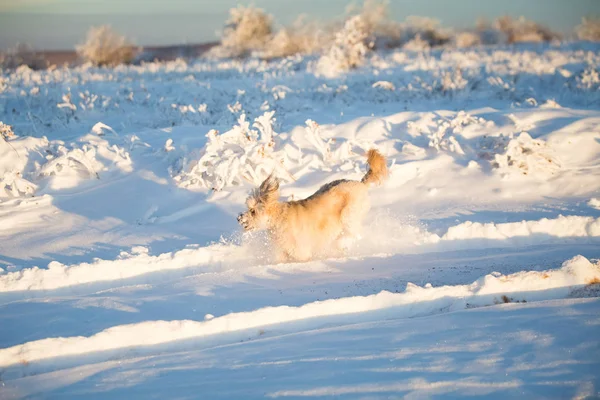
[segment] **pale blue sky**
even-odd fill
[[[5,49],[19,42],[27,42],[40,49],[72,49],[84,36],[89,26],[108,23],[141,45],[161,45],[183,43],[196,43],[216,40],[218,31],[227,17],[227,10],[235,5],[252,3],[274,15],[276,22],[286,24],[303,12],[314,18],[325,20],[342,15],[352,0],[255,0],[251,2],[236,0],[33,0],[0,0],[0,49]],[[440,19],[445,26],[458,27],[472,26],[479,15],[491,19],[504,14],[515,16],[523,15],[561,32],[570,32],[585,15],[600,15],[600,0],[389,0],[392,18],[400,21],[412,14]]]

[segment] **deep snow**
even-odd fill
[[[553,398],[597,396],[600,383],[598,294],[600,245],[600,93],[598,45],[580,44],[504,46],[418,53],[401,51],[376,54],[364,68],[330,79],[316,74],[316,59],[296,57],[273,61],[179,61],[125,67],[3,71],[0,80],[0,120],[13,127],[0,137],[0,397],[196,398],[474,396]],[[372,207],[361,240],[348,252],[305,263],[274,264],[263,234],[241,235],[235,220],[248,191],[273,170],[282,181],[282,199],[306,198],[322,184],[338,178],[359,179],[365,171],[364,152],[374,146],[389,158],[390,180],[371,191]]]

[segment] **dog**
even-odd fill
[[[297,201],[279,202],[279,182],[272,174],[263,181],[259,188],[254,189],[246,201],[248,210],[238,216],[237,220],[245,231],[267,230],[272,242],[276,248],[276,257],[278,262],[305,261],[321,254],[329,253],[332,249],[347,250],[347,243],[359,239],[363,220],[370,208],[368,189],[372,184],[380,185],[389,175],[385,157],[378,150],[370,149],[367,154],[368,170],[360,181],[342,180],[333,181],[323,186],[308,198]]]

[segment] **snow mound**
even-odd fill
[[[559,269],[540,271],[524,271],[508,275],[493,273],[485,276],[468,285],[433,287],[430,283],[422,287],[408,282],[404,293],[394,293],[383,291],[374,295],[349,297],[309,303],[298,307],[283,306],[262,308],[248,312],[231,313],[220,317],[206,318],[202,321],[185,320],[167,321],[149,321],[112,327],[89,337],[48,338],[6,348],[0,350],[0,368],[21,363],[25,364],[50,358],[80,355],[93,352],[110,351],[168,343],[186,339],[207,337],[276,324],[303,321],[304,329],[314,329],[320,325],[318,317],[329,317],[338,323],[359,322],[368,321],[370,317],[367,313],[377,311],[380,319],[383,311],[388,318],[407,318],[503,303],[541,301],[568,297],[576,290],[600,280],[600,264],[591,262],[583,256],[577,256],[565,262]]]
[[[96,259],[92,262],[70,265],[65,265],[55,261],[51,262],[46,269],[35,267],[0,275],[0,292],[48,290],[88,283],[126,279],[132,277],[163,270],[173,270],[196,266],[217,265],[225,260],[235,261],[235,254],[231,247],[220,245],[213,245],[208,247],[183,249],[176,252],[165,253],[155,256],[149,255],[149,250],[144,247],[134,247],[130,253],[122,252],[119,258],[115,260],[108,260]]]
[[[425,114],[417,121],[408,121],[407,128],[409,134],[414,137],[422,137],[427,140],[429,148],[441,152],[445,152],[452,153],[459,156],[465,156],[470,150],[462,145],[465,130],[471,131],[484,130],[494,126],[493,122],[480,117],[476,117],[464,111],[460,111],[452,117],[442,117],[435,113],[429,113]],[[414,153],[418,152],[411,148],[418,147],[413,143],[407,142],[407,152]]]
[[[386,81],[377,81],[371,86],[374,88],[379,88],[385,90],[393,91],[396,89],[394,84],[392,82]]]
[[[184,249],[152,256],[146,247],[134,247],[129,253],[123,252],[117,260],[96,259],[90,263],[67,265],[54,261],[45,269],[37,267],[27,268],[12,272],[0,272],[0,293],[5,292],[49,290],[90,283],[120,280],[160,271],[170,271],[193,267],[201,267],[205,270],[214,270],[225,264],[231,266],[240,261],[249,266],[271,262],[268,241],[263,235],[251,233],[244,236],[240,244],[224,242],[203,247]],[[431,246],[441,245],[445,248],[470,248],[480,246],[473,239],[498,241],[498,246],[534,244],[547,241],[551,238],[587,237],[592,238],[600,237],[600,218],[577,216],[560,216],[555,219],[542,219],[538,221],[524,221],[512,223],[481,223],[468,221],[451,227],[441,236],[429,232],[423,227],[409,221],[402,221],[387,214],[374,214],[371,222],[364,232],[365,237],[349,250],[346,256],[369,256],[374,254],[408,252],[432,250]],[[340,256],[335,252],[328,256]]]
[[[441,240],[491,239],[489,240],[505,239],[523,237],[531,237],[537,235],[541,235],[559,237],[600,237],[600,218],[587,217],[583,216],[561,216],[555,219],[550,219],[544,218],[537,221],[525,221],[510,223],[481,223],[468,221],[458,225],[449,228],[447,232],[442,236]]]
[[[99,172],[108,171],[112,166],[129,173],[132,169],[132,164],[129,154],[121,147],[111,144],[97,135],[89,134],[82,137],[78,144],[66,145],[59,141],[53,142],[51,147],[47,150],[46,163],[39,168],[38,178],[48,177],[50,188],[56,190],[74,187],[80,184],[81,180],[94,179],[100,179]]]
[[[494,156],[493,167],[498,169],[499,173],[510,175],[519,174],[532,176],[544,179],[548,178],[556,174],[561,168],[561,164],[554,151],[543,139],[533,139],[528,133],[524,132],[517,137],[508,139],[504,137],[494,138],[498,142],[494,144],[494,148],[503,148],[504,150]]]
[[[409,218],[400,218],[385,212],[373,212],[363,231],[363,238],[352,246],[345,255],[350,256],[370,256],[376,254],[401,254],[420,253],[428,251],[438,251],[480,248],[484,242],[486,247],[500,248],[504,247],[533,245],[545,243],[561,243],[573,238],[587,238],[591,241],[596,241],[600,236],[600,218],[584,216],[559,216],[553,219],[525,220],[519,222],[501,223],[484,223],[468,221],[449,227],[445,233],[440,235],[430,232],[423,224]]]
[[[121,147],[111,144],[106,140],[94,134],[83,135],[76,143],[66,143],[60,140],[49,141],[46,137],[39,138],[14,136],[5,140],[0,140],[0,199],[34,195],[42,184],[53,190],[57,190],[74,187],[80,184],[83,180],[100,178],[99,173],[115,168],[127,172],[132,171],[132,163],[128,153]]]
[[[596,198],[592,198],[588,201],[587,205],[591,207],[596,209],[600,210],[600,199]]]
[[[28,137],[22,138],[12,137],[4,140],[0,138],[0,199],[33,195],[37,189],[37,185],[32,182],[37,166],[45,161],[45,153],[49,146],[49,141],[45,138],[36,138]]]

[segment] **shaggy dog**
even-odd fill
[[[372,148],[367,154],[368,171],[360,181],[339,180],[328,183],[308,198],[299,201],[279,202],[279,181],[271,175],[249,196],[246,202],[249,211],[240,214],[237,219],[245,231],[260,230],[267,230],[276,250],[277,260],[281,262],[290,261],[304,261],[334,249],[343,250],[348,242],[359,238],[362,222],[370,207],[368,189],[371,184],[380,184],[388,175],[385,157]]]

